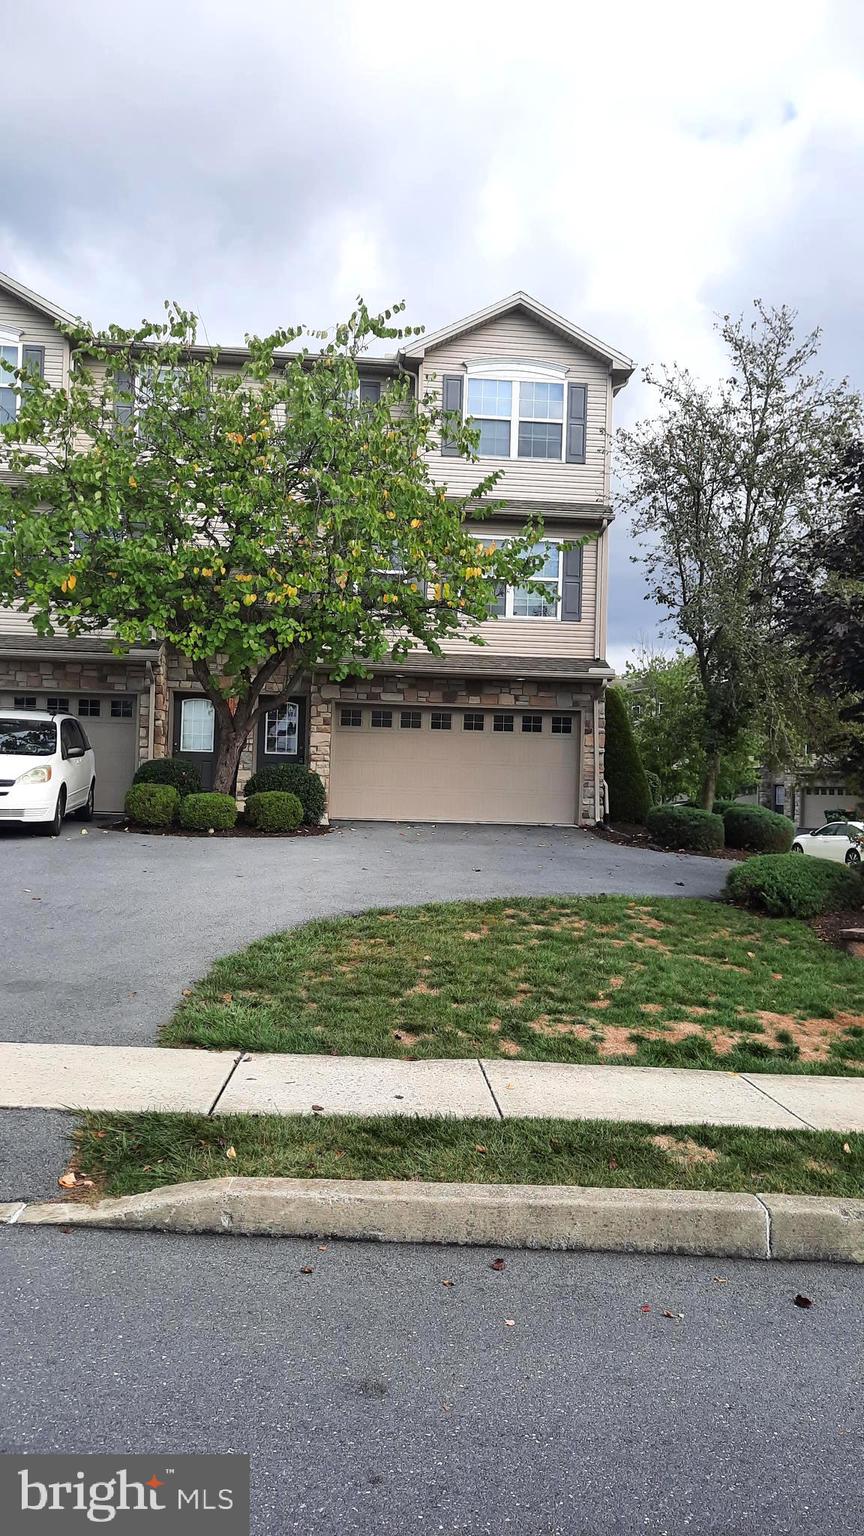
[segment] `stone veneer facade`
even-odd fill
[[[308,765],[320,775],[329,794],[333,704],[343,701],[487,708],[504,707],[579,710],[582,720],[579,822],[590,826],[596,819],[595,762],[602,794],[604,737],[604,709],[602,691],[595,685],[549,680],[525,680],[517,686],[505,678],[379,673],[368,679],[333,684],[323,675],[317,675],[310,686],[308,702]],[[153,697],[152,754],[156,758],[172,754],[172,694],[201,692],[188,660],[169,647],[162,647],[158,659],[150,662],[103,655],[81,660],[54,658],[0,658],[0,690],[14,691],[32,689],[62,693],[93,692],[134,693],[138,698],[138,758],[143,761],[151,752],[150,702]],[[256,745],[253,733],[241,756],[237,788],[239,797],[255,768]],[[595,754],[595,714],[599,733]],[[268,691],[279,691],[276,683]]]

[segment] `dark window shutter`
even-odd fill
[[[582,612],[582,562],[583,548],[579,545],[563,551],[563,583],[561,613],[562,621],[575,622],[581,620]]]
[[[25,344],[22,347],[22,371],[24,375],[44,377],[45,365],[45,346]],[[23,385],[26,392],[26,377]]]
[[[585,463],[587,385],[570,383],[568,389],[566,462]]]
[[[458,414],[461,419],[463,408],[463,396],[464,380],[461,375],[443,376],[442,399],[442,407],[444,411]],[[458,456],[458,448],[455,443],[442,436],[441,452],[444,456]]]
[[[134,393],[134,374],[126,369],[115,374],[114,379],[115,394],[114,407],[114,416],[116,421],[122,425],[128,424],[134,413],[134,407],[132,399],[122,399],[118,397],[122,395],[131,397]]]

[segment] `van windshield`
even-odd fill
[[[52,721],[36,721],[23,718],[0,718],[0,755],[42,756],[52,755],[56,750],[56,724]]]

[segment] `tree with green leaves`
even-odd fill
[[[646,772],[657,776],[661,800],[696,799],[701,793],[706,771],[704,703],[696,656],[682,650],[671,655],[645,649],[627,666],[621,693],[630,717],[634,736]],[[727,749],[719,759],[716,783],[717,796],[731,798],[758,778],[760,766],[768,755],[768,745],[758,730],[741,731],[733,750]]]
[[[68,389],[53,390],[40,377],[18,374],[18,418],[0,430],[0,448],[12,473],[0,482],[0,603],[26,608],[39,634],[76,636],[109,627],[121,645],[163,639],[191,660],[196,679],[214,707],[219,727],[214,787],[231,792],[242,748],[264,710],[289,697],[312,668],[325,667],[337,680],[391,654],[396,661],[417,646],[439,655],[445,638],[486,618],[497,584],[530,585],[544,558],[533,551],[543,529],[533,521],[506,544],[478,541],[466,524],[483,516],[498,476],[481,478],[469,495],[454,500],[432,480],[426,457],[444,433],[464,458],[477,459],[477,433],[424,399],[414,399],[407,374],[387,382],[377,403],[360,397],[358,365],[372,340],[413,334],[390,323],[403,306],[374,317],[362,302],[332,336],[295,328],[247,340],[248,357],[238,365],[221,364],[218,350],[198,345],[195,316],[171,304],[164,323],[95,333],[84,325],[70,332],[73,359]]]
[[[864,441],[851,444],[837,472],[838,500],[827,504],[823,515],[798,545],[781,588],[782,613],[786,628],[808,665],[814,688],[821,698],[833,702],[837,713],[836,730],[823,733],[819,743],[811,739],[811,745],[823,747],[826,756],[834,755],[853,780],[857,791],[864,794]]]
[[[779,574],[801,534],[838,498],[836,467],[861,420],[861,401],[844,383],[832,384],[811,368],[818,351],[818,332],[798,338],[794,312],[757,305],[753,324],[726,316],[717,326],[729,357],[729,375],[713,388],[701,387],[688,371],[673,366],[645,376],[657,393],[657,412],[619,437],[620,459],[627,481],[623,499],[632,515],[651,594],[694,655],[703,702],[701,744],[706,760],[698,799],[706,809],[713,803],[721,763],[754,727],[764,732],[776,757],[792,757],[805,725],[809,696],[804,668],[796,666],[778,612]]]

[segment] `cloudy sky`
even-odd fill
[[[823,326],[825,367],[864,386],[864,2],[854,0],[724,0],[722,7],[677,0],[549,0],[534,11],[503,0],[439,0],[435,6],[375,0],[122,0],[0,0],[4,149],[0,166],[0,268],[98,324],[156,315],[168,295],[200,313],[211,340],[228,341],[295,321],[323,327],[341,317],[359,291],[374,303],[405,297],[411,320],[434,328],[521,287],[640,361],[679,360],[709,378],[720,366],[711,326],[715,312],[742,309],[756,296],[797,306],[802,324]],[[623,519],[615,526],[610,604],[610,656],[617,665],[657,628]],[[648,412],[651,396],[635,381],[619,399],[619,420]]]

